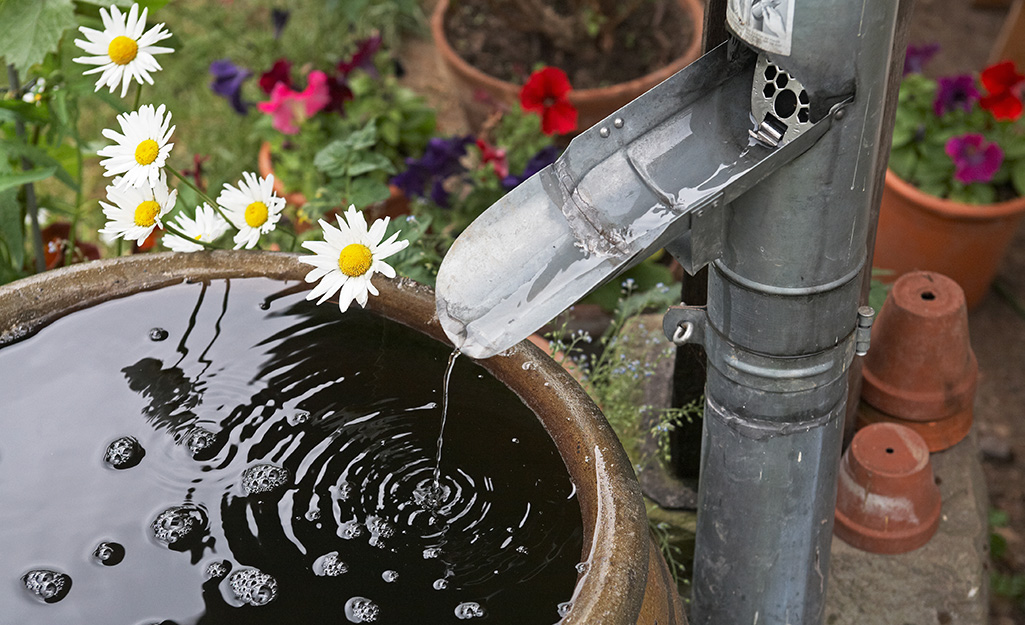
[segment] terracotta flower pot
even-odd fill
[[[386,200],[364,208],[368,221],[386,217],[393,218],[409,214],[409,198],[397,187],[389,184],[390,196]],[[270,142],[263,142],[259,148],[258,157],[258,173],[263,177],[274,173],[273,156]],[[273,190],[291,205],[301,208],[306,202],[306,196],[300,192],[287,192],[284,183],[279,176],[275,176],[273,183]],[[301,228],[297,223],[297,231],[302,231],[307,228]]]
[[[696,0],[676,0],[689,17],[694,29],[692,38],[685,53],[670,64],[658,70],[630,81],[607,87],[572,90],[568,97],[578,112],[578,130],[586,130],[643,93],[669,77],[698,58],[702,39],[703,5]],[[478,69],[459,56],[449,43],[445,34],[444,21],[450,0],[439,0],[431,18],[431,31],[438,51],[453,80],[460,86],[459,93],[460,103],[472,127],[479,128],[494,108],[482,101],[482,95],[501,105],[511,105],[518,102],[521,85],[499,79]]]
[[[840,468],[834,533],[850,545],[872,553],[893,554],[908,552],[926,544],[938,529],[941,510],[940,492],[934,481],[928,448],[920,436],[906,427],[890,423],[878,423],[858,431],[842,459]]]
[[[892,280],[909,271],[918,270],[934,271],[950,277],[962,287],[969,309],[978,304],[986,293],[991,282],[1025,212],[1025,197],[989,205],[970,205],[943,199],[923,193],[888,170],[886,176],[880,211],[873,264],[876,268],[893,270],[895,274],[883,279]]]

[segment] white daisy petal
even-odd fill
[[[237,250],[243,246],[250,249],[256,245],[260,236],[274,230],[281,217],[281,213],[287,203],[273,192],[271,176],[262,179],[252,172],[243,172],[243,180],[239,181],[237,188],[226,183],[216,201],[231,224],[239,230],[234,239]],[[269,179],[271,184],[266,184]]]
[[[397,240],[397,232],[381,243],[388,225],[388,219],[377,220],[368,227],[363,213],[351,206],[341,215],[337,216],[337,228],[320,219],[325,241],[304,241],[301,246],[311,251],[314,255],[300,258],[300,262],[316,267],[306,274],[306,282],[311,283],[320,280],[307,297],[308,300],[318,299],[317,304],[327,301],[337,290],[339,310],[344,313],[354,303],[365,307],[370,295],[378,295],[378,290],[371,282],[372,274],[379,273],[388,278],[395,278],[395,269],[381,259],[404,249],[409,241]]]
[[[90,56],[73,58],[73,61],[87,65],[98,65],[103,67],[83,72],[87,74],[103,71],[96,83],[95,91],[107,86],[112,94],[120,83],[121,97],[125,97],[132,82],[154,84],[150,72],[159,69],[159,64],[154,68],[153,55],[174,52],[171,48],[154,46],[155,43],[171,36],[162,23],[145,32],[145,22],[148,9],[143,9],[140,15],[138,4],[133,4],[126,14],[120,12],[116,5],[111,7],[109,12],[101,8],[99,13],[105,29],[101,31],[82,26],[78,29],[86,39],[76,39],[73,43]]]
[[[140,245],[148,238],[155,228],[163,228],[162,217],[174,208],[177,197],[177,190],[168,190],[165,176],[161,172],[156,185],[139,188],[122,185],[120,179],[116,179],[113,184],[107,187],[108,198],[113,204],[101,201],[101,206],[108,221],[98,233],[110,237],[136,241]]]
[[[156,185],[173,144],[168,142],[174,127],[167,130],[171,116],[170,112],[165,114],[164,104],[156,109],[151,105],[144,105],[137,111],[132,111],[118,116],[117,121],[123,133],[108,129],[103,129],[100,134],[116,143],[98,150],[98,155],[107,158],[100,163],[105,169],[105,176],[123,175],[122,183],[137,187]]]

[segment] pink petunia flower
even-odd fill
[[[271,100],[257,105],[260,110],[273,116],[272,127],[285,134],[298,134],[299,124],[325,108],[331,101],[328,79],[325,73],[315,69],[309,74],[307,87],[301,92],[296,92],[282,82],[277,83],[271,91]]]
[[[981,134],[971,133],[951,138],[944,148],[955,164],[955,178],[960,182],[966,184],[977,182],[989,182],[1002,164],[1004,155],[998,144],[987,142]]]

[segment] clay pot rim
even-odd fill
[[[569,93],[568,98],[575,106],[603,98],[610,90],[623,91],[644,89],[645,86],[651,87],[669,77],[695,60],[700,54],[702,38],[703,20],[696,0],[676,0],[684,6],[691,18],[694,30],[691,42],[683,54],[667,65],[647,74],[628,81],[605,87],[574,89]],[[433,39],[438,50],[452,67],[495,90],[517,97],[522,86],[498,78],[484,72],[464,60],[449,44],[444,31],[444,17],[449,5],[449,0],[439,0],[430,18],[430,26]]]
[[[630,462],[612,430],[593,402],[567,372],[538,348],[525,340],[497,357],[475,361],[508,386],[539,417],[558,448],[578,492],[583,524],[583,558],[589,562],[588,573],[577,582],[571,612],[559,623],[572,625],[600,622],[632,622],[639,616],[647,588],[651,562],[652,544],[641,492]],[[65,315],[123,296],[193,281],[261,277],[290,282],[297,291],[313,287],[303,281],[309,267],[297,261],[301,255],[277,252],[216,250],[191,253],[168,252],[112,258],[47,271],[0,286],[0,348],[28,337]],[[435,314],[433,290],[409,279],[374,276],[373,282],[382,295],[369,299],[366,309],[450,345]],[[538,377],[538,383],[515,389],[506,382],[528,373]],[[542,418],[554,412],[558,406],[560,418]],[[607,479],[595,479],[600,471]]]
[[[927,194],[908,182],[902,179],[888,167],[884,182],[889,189],[915,206],[934,212],[947,219],[968,221],[997,219],[1014,215],[1025,212],[1025,196],[997,203],[981,205],[967,204]]]
[[[915,450],[909,448],[915,461],[915,466],[902,470],[888,470],[881,467],[876,463],[870,463],[862,459],[855,459],[853,451],[845,461],[849,464],[857,463],[860,468],[874,476],[889,478],[899,478],[910,472],[921,472],[930,464],[930,458],[927,441],[917,432],[912,429],[893,422],[882,422],[874,425],[877,432],[881,427],[889,430],[891,436],[897,436],[910,435],[922,444],[924,453],[919,457],[915,457]],[[856,437],[851,442],[851,447],[868,444]],[[864,448],[865,453],[871,456],[872,446]],[[885,451],[892,452],[894,447],[890,445]]]

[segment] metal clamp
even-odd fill
[[[868,352],[870,347],[871,333],[871,328],[874,322],[875,310],[870,306],[859,306],[855,340],[855,354],[858,356],[865,356]]]
[[[704,345],[705,333],[707,322],[706,308],[702,306],[672,306],[666,312],[663,319],[663,332],[668,339],[678,346],[689,344],[699,344]]]

